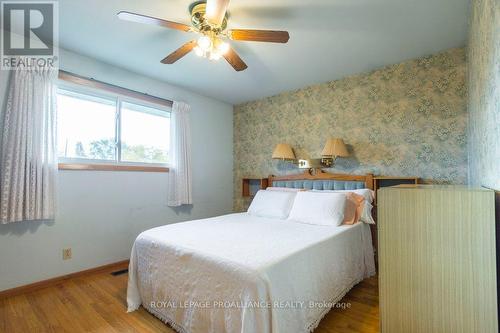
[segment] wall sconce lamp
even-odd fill
[[[349,153],[343,139],[339,138],[329,138],[326,143],[321,154],[322,155],[321,164],[327,167],[332,167],[337,157],[348,157]]]
[[[289,144],[283,143],[279,143],[275,148],[273,152],[272,157],[274,159],[279,159],[285,161],[289,161],[293,163],[294,163],[296,158],[294,152],[292,148]]]
[[[272,159],[278,159],[283,161],[287,161],[295,165],[300,169],[309,169],[309,172],[311,173],[313,162],[312,160],[300,159],[298,161],[292,148],[289,144],[283,143],[279,143],[275,148],[272,155]]]

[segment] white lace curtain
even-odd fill
[[[56,95],[54,83],[57,73],[55,69],[40,68],[23,69],[19,68],[12,73],[2,131],[2,140],[0,170],[0,223],[5,224],[18,221],[55,219],[55,178],[57,170],[56,135]]]
[[[191,135],[189,113],[190,115],[190,105],[179,102],[174,102],[172,108],[170,123],[170,170],[169,174],[168,205],[174,207],[186,204],[192,204],[192,185],[191,162]]]

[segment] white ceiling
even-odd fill
[[[235,0],[231,1],[229,9],[229,28],[289,30],[290,40],[288,44],[245,42],[232,42],[235,49],[249,66],[246,71],[236,72],[223,60],[213,63],[191,53],[173,65],[162,65],[160,60],[181,45],[194,38],[194,34],[118,20],[116,13],[121,10],[131,11],[189,24],[190,20],[188,9],[191,0],[60,0],[60,47],[142,74],[233,104],[253,100],[316,83],[325,82],[454,47],[464,46],[466,42],[469,0]]]

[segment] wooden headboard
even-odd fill
[[[318,170],[312,173],[309,170],[301,174],[298,174],[282,176],[277,176],[271,175],[268,179],[268,186],[273,186],[273,182],[278,181],[310,180],[330,180],[349,181],[364,182],[366,188],[373,190],[373,174],[360,175],[340,174],[328,173],[322,170]]]

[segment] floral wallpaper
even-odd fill
[[[500,0],[473,0],[472,5],[472,10],[470,26],[468,81],[469,97],[468,101],[469,117],[469,154],[470,182],[475,185],[479,185],[500,190]]]
[[[466,136],[467,124],[465,70],[465,49],[457,48],[438,54],[386,67],[369,73],[347,77],[343,79],[313,86],[267,98],[235,106],[234,117],[234,179],[235,183],[234,204],[236,212],[242,209],[249,203],[241,195],[242,177],[266,177],[270,174],[278,175],[302,172],[292,165],[271,159],[273,149],[277,143],[283,142],[291,144],[298,158],[318,158],[328,137],[342,137],[351,153],[350,157],[337,160],[336,165],[328,171],[359,174],[368,173],[390,176],[418,176],[429,182],[465,183],[467,176],[467,161]]]

